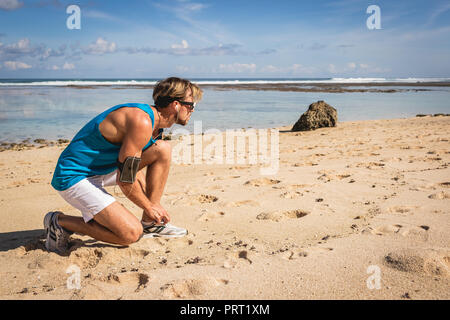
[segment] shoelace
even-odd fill
[[[151,225],[147,226],[143,226],[144,233],[158,233],[162,231],[162,230],[166,228],[166,226],[164,225],[158,226],[154,223]]]

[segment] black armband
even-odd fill
[[[136,177],[139,167],[140,161],[141,163],[141,158],[134,157],[128,156],[123,163],[117,161],[118,168],[120,173],[119,180],[121,182],[130,183],[134,183],[136,179]]]

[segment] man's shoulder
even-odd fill
[[[137,108],[127,108],[126,119],[125,132],[135,137],[137,135],[143,138],[148,140],[149,137],[151,137],[153,130],[153,124],[151,119],[148,113],[141,109]]]
[[[152,120],[150,117],[149,113],[143,109],[137,107],[131,108],[124,108],[124,112],[126,116],[128,125],[132,125],[135,126],[152,127]]]

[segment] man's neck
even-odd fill
[[[164,112],[162,112],[155,107],[155,108],[157,115],[156,119],[155,120],[155,127],[160,128],[168,128],[172,125],[171,124],[168,117],[166,116],[165,116]]]

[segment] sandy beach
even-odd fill
[[[50,185],[55,164],[66,144],[0,151],[0,299],[450,299],[450,116],[401,119],[341,122],[334,128],[324,128],[308,132],[290,132],[291,127],[279,128],[279,169],[276,175],[262,176],[258,166],[246,164],[173,164],[162,203],[171,215],[173,224],[187,228],[190,234],[180,239],[144,239],[128,247],[120,247],[98,242],[80,235],[72,235],[70,256],[61,256],[44,250],[43,217],[48,211],[59,210],[67,214],[80,216],[79,212],[64,201]],[[140,219],[142,211],[122,195],[119,188],[107,187],[108,191]],[[77,273],[79,269],[79,290],[68,285],[68,279]]]

